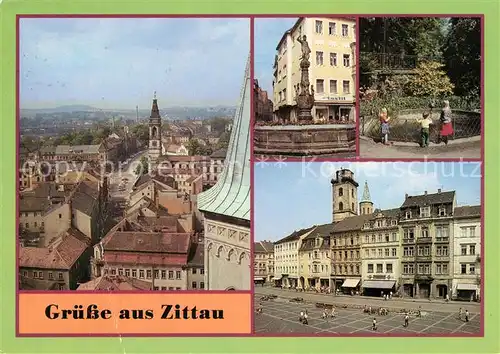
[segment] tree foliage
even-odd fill
[[[220,135],[219,140],[216,145],[215,149],[218,150],[223,149],[227,149],[229,144],[230,136],[230,132],[226,131]]]
[[[131,132],[140,142],[144,143],[148,143],[149,139],[149,128],[147,124],[139,124],[132,127]]]
[[[438,98],[453,94],[454,85],[451,82],[445,71],[441,69],[445,66],[437,62],[421,62],[416,69],[416,73],[411,78],[407,85],[408,93],[414,96],[428,96]]]
[[[455,94],[466,96],[480,96],[481,63],[481,27],[479,18],[452,18],[450,24],[445,43],[443,52],[446,71],[448,72],[451,82],[455,84]]]
[[[149,162],[147,157],[146,156],[142,156],[140,161],[140,165],[137,166],[135,172],[136,175],[145,174],[147,174],[149,171]]]

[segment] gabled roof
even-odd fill
[[[105,250],[116,251],[141,252],[166,253],[183,253],[187,254],[190,242],[190,234],[186,233],[136,232],[125,232],[115,231],[117,232],[110,233],[102,240],[102,244]]]
[[[204,266],[204,245],[201,243],[196,242],[192,244],[189,255],[188,260],[188,265],[193,266]]]
[[[254,252],[257,253],[263,253],[274,252],[274,245],[272,242],[268,241],[260,241],[254,243]]]
[[[474,206],[464,206],[456,207],[454,210],[454,216],[455,218],[474,217],[481,217],[481,205],[476,205]]]
[[[432,205],[441,204],[453,203],[455,196],[455,191],[450,191],[448,192],[440,192],[432,194],[426,194],[414,196],[407,196],[401,208],[407,208]]]
[[[253,93],[250,83],[250,62],[248,57],[244,78],[239,105],[236,111],[224,168],[217,182],[213,187],[206,191],[198,194],[198,208],[200,211],[213,213],[237,218],[246,220],[250,220],[250,112],[250,98]]]
[[[115,275],[105,275],[92,280],[86,283],[81,284],[77,289],[79,291],[89,290],[96,291],[94,290],[113,291],[141,290],[152,290],[152,282],[149,282],[133,278],[123,276]]]
[[[275,245],[291,241],[297,240],[303,235],[309,232],[315,228],[317,226],[313,226],[311,227],[299,230],[294,231],[293,233],[275,242],[274,245]]]
[[[361,230],[366,222],[373,218],[373,214],[367,214],[365,215],[359,215],[346,218],[334,224],[333,233],[337,233],[353,231]]]

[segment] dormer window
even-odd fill
[[[397,220],[391,220],[391,225],[395,226],[396,224],[397,226]]]
[[[438,211],[440,217],[446,216],[446,207],[442,206],[439,207],[439,213]]]
[[[365,223],[364,225],[364,229],[369,229],[370,227],[370,223]]]
[[[383,221],[381,220],[377,220],[377,227],[382,227],[383,225]]]
[[[407,219],[411,219],[411,215],[412,217],[411,212],[409,209],[407,212],[406,210],[405,217]]]
[[[431,210],[430,206],[425,206],[427,207],[421,207],[420,210],[420,217],[425,218],[431,217],[430,216],[430,208]]]

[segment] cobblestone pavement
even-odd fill
[[[380,143],[376,143],[372,141],[368,141],[364,139],[360,139],[359,144],[359,153],[362,158],[447,158],[461,158],[468,159],[472,158],[479,159],[481,158],[481,142],[470,142],[458,144],[431,146],[426,148],[422,148],[418,146],[386,146]]]
[[[448,335],[453,334],[457,335],[472,336],[480,334],[480,316],[476,313],[471,314],[470,322],[458,319],[458,312],[447,312],[422,310],[422,317],[410,316],[409,327],[403,327],[404,315],[396,312],[390,312],[384,316],[363,314],[362,309],[336,307],[336,318],[322,319],[322,309],[316,307],[315,302],[307,302],[300,304],[291,302],[286,298],[279,297],[273,300],[263,301],[259,300],[262,294],[255,293],[255,306],[262,306],[263,312],[255,314],[255,333],[260,334],[284,334],[288,333],[332,335],[337,334],[381,334],[388,335],[393,334],[413,336],[438,335]],[[301,310],[308,310],[308,325],[300,324],[298,318]],[[371,328],[373,318],[377,318],[377,330],[372,332]]]

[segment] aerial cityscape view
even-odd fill
[[[250,19],[170,18],[23,18],[20,22],[19,69],[18,204],[18,286],[20,290],[65,290],[88,291],[111,290],[251,290],[250,249],[250,58]]]
[[[255,19],[255,80],[254,84],[255,98],[254,154],[261,159],[282,156],[312,156],[349,158],[356,156],[355,136],[356,132],[356,19],[352,17],[324,18],[301,17],[297,19],[281,18]]]
[[[377,163],[369,162],[347,163],[320,162],[306,163],[293,162],[280,165],[257,167],[255,171],[255,248],[254,271],[256,318],[255,327],[256,333],[318,333],[326,335],[352,333],[402,333],[410,335],[443,334],[480,334],[481,294],[481,235],[482,231],[481,204],[481,163],[457,163],[417,162]]]

